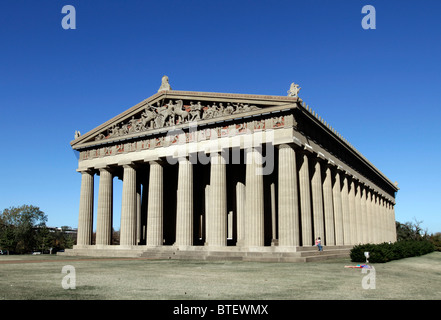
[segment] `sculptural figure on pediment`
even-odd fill
[[[218,116],[223,116],[224,110],[225,108],[221,102],[218,107],[215,108],[215,114],[216,118]]]
[[[242,112],[247,112],[252,111],[258,109],[256,106],[252,105],[251,106],[247,104],[243,104],[245,105],[242,105]]]
[[[292,83],[289,90],[287,92],[289,97],[298,97],[298,94],[301,88],[300,88],[298,84]]]
[[[134,116],[132,116],[131,121],[130,119],[127,125],[128,131],[130,133],[137,131],[136,128],[137,130],[137,124],[139,120],[134,118]]]
[[[243,112],[242,108],[242,104],[237,103],[233,105],[233,110],[234,108],[233,114],[235,114]],[[227,107],[231,106],[230,105],[230,104],[229,102]]]
[[[229,102],[225,108],[224,107],[223,114],[226,115],[230,115],[234,113],[234,107],[230,105],[230,104]]]
[[[183,124],[190,121],[211,119],[255,110],[260,108],[254,105],[250,105],[246,103],[216,102],[204,106],[201,101],[194,103],[192,100],[188,105],[184,105],[184,100],[181,100],[157,101],[155,105],[147,104],[141,112],[129,119],[126,119],[107,128],[107,132],[103,132],[95,136],[95,141],[118,137],[148,130]],[[79,133],[75,132],[75,137],[79,137]]]
[[[172,105],[173,105],[171,100],[168,104],[164,105],[160,105],[158,101],[158,107],[155,107],[155,108],[157,115],[154,122],[155,124],[155,128],[161,128],[165,126],[166,124],[171,126],[174,125],[174,113]],[[168,119],[168,124],[167,122]]]
[[[196,103],[198,104],[193,104],[192,100],[190,103],[190,112],[189,110],[190,116],[190,121],[200,120],[201,118],[201,114],[202,106],[200,102]]]
[[[172,105],[173,110],[174,114],[178,115],[178,116],[179,123],[182,123],[186,121],[189,116],[189,112],[185,110],[185,107],[183,110],[183,102],[182,100],[178,100],[177,99],[176,104]]]
[[[157,115],[156,110],[155,112],[149,104],[145,109],[141,115],[141,118],[139,123],[138,124],[138,131],[140,131],[148,129],[152,129],[153,127],[154,120],[156,119]]]
[[[169,83],[169,79],[165,74],[162,78],[161,86],[160,87],[158,91],[158,92],[163,91],[165,91],[172,90],[170,85]]]
[[[127,122],[125,125],[122,121],[121,123],[121,128],[119,130],[119,135],[125,135],[129,133],[129,130]]]
[[[108,129],[108,136],[111,137],[117,136],[119,132],[119,128],[114,124],[111,128]]]
[[[214,115],[215,111],[214,111],[213,107],[212,107],[208,105],[209,106],[207,106],[203,108],[204,112],[203,111],[202,119],[210,119],[214,117]]]
[[[97,141],[105,139],[105,135],[102,133],[101,133],[95,137],[95,141]]]

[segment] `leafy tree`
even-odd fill
[[[46,226],[43,226],[36,229],[36,235],[35,233],[37,248],[43,253],[45,252],[44,251],[48,250],[52,247],[53,239],[52,233],[50,231]]]
[[[419,221],[414,218],[415,222],[408,222],[404,223],[396,222],[397,241],[398,240],[423,240],[428,238],[428,235],[427,230],[423,230],[421,226],[422,222],[423,221]]]
[[[12,207],[3,210],[0,215],[1,228],[0,229],[0,244],[4,249],[21,253],[32,251],[36,247],[37,241],[35,232],[35,228],[44,227],[48,217],[38,207],[30,205],[23,205],[19,207]]]
[[[57,251],[73,247],[75,240],[73,235],[67,232],[72,229],[71,228],[67,226],[63,226],[62,225],[61,230],[57,230],[52,233],[52,247],[53,247],[55,251]]]
[[[441,232],[436,232],[438,233],[432,234],[430,235],[429,239],[434,245],[437,251],[441,251]]]
[[[0,225],[0,248],[3,250],[7,251],[8,256],[10,252],[15,250],[16,244],[15,237],[14,228],[5,224],[1,224],[3,225]]]

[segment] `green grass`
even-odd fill
[[[383,264],[370,264],[375,267],[376,289],[362,289],[362,278],[368,274],[362,274],[361,269],[344,268],[348,265],[355,265],[349,258],[311,263],[216,262],[196,261],[132,259],[99,259],[44,255],[38,256],[0,256],[0,300],[58,300],[84,300],[97,299],[110,300],[139,299],[143,300],[158,299],[171,300],[182,299],[197,300],[201,299],[242,300],[331,299],[389,299],[412,300],[441,300],[441,252],[435,252],[427,255],[399,260]],[[74,266],[76,274],[76,289],[67,290],[62,288],[62,278],[67,275],[60,272],[65,264]]]

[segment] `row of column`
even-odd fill
[[[395,217],[393,204],[363,183],[338,168],[328,161],[323,161],[316,155],[300,148],[296,149],[289,145],[280,145],[279,150],[279,213],[279,244],[283,246],[299,245],[306,246],[312,245],[319,236],[325,245],[352,245],[362,243],[377,243],[391,241],[396,241]],[[295,156],[298,149],[299,157]],[[314,168],[309,168],[310,162]],[[297,165],[296,160],[300,160]]]
[[[316,238],[320,237],[325,245],[351,245],[361,243],[376,243],[396,240],[394,211],[392,203],[375,191],[348,174],[313,154],[287,144],[278,146],[277,195],[277,208],[272,208],[277,214],[277,222],[273,219],[273,227],[277,227],[278,246],[312,246]],[[261,152],[255,149],[251,149],[246,152],[246,168],[245,181],[236,183],[236,225],[237,245],[252,246],[264,246],[264,189]],[[220,152],[216,152],[211,155],[210,180],[205,214],[206,226],[206,235],[205,244],[209,246],[225,246],[227,242],[227,186],[226,163]],[[176,211],[176,245],[193,246],[193,165],[188,158],[180,158],[178,164],[177,200]],[[159,161],[150,161],[148,192],[146,245],[159,246],[163,244],[164,210],[164,185],[163,164]],[[137,244],[138,208],[139,202],[136,178],[136,169],[131,163],[123,166],[123,183],[120,238],[120,245],[132,246]],[[96,241],[97,245],[111,245],[113,201],[113,175],[108,167],[100,169],[100,179],[98,199]],[[93,191],[94,175],[93,171],[84,170],[82,174],[80,208],[77,245],[91,245],[93,217]],[[271,194],[276,195],[272,188]]]

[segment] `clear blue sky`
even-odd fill
[[[76,129],[85,133],[155,93],[164,74],[168,75],[173,89],[180,90],[285,95],[292,81],[301,85],[300,97],[335,128],[392,181],[398,181],[400,190],[397,195],[396,219],[401,222],[422,220],[422,226],[430,232],[441,232],[441,153],[440,149],[441,127],[440,95],[441,89],[441,1],[373,1],[369,0],[309,1],[183,1],[47,0],[43,1],[1,0],[0,5],[0,142],[1,148],[0,209],[25,204],[38,205],[48,216],[48,225],[77,227],[81,177],[76,171],[77,159],[69,144]],[[361,8],[368,3],[376,8],[376,30],[363,30]],[[61,25],[63,5],[73,5],[76,9],[76,30],[64,30]],[[121,181],[115,181],[115,224],[119,223]]]

